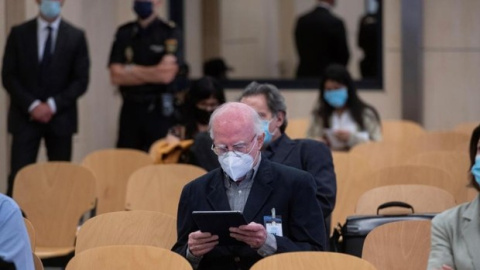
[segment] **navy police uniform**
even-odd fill
[[[156,140],[166,136],[168,129],[176,123],[174,112],[174,102],[173,97],[175,90],[174,83],[168,85],[162,84],[147,84],[135,86],[119,86],[123,101],[120,115],[119,132],[117,147],[122,148],[132,148],[147,151],[152,143]],[[165,55],[170,53],[176,55],[178,64],[182,63],[183,56],[180,32],[173,23],[167,23],[157,18],[145,28],[141,27],[138,22],[130,22],[120,27],[117,32],[110,55],[109,64],[135,64],[145,66],[157,65]]]

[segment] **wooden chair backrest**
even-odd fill
[[[359,144],[351,149],[350,153],[363,157],[370,165],[374,170],[380,169],[386,167],[400,165],[404,163],[408,159],[417,153],[415,149],[413,149],[410,143],[404,142],[369,142],[367,143]]]
[[[371,189],[382,186],[406,184],[413,184],[434,186],[442,189],[452,194],[453,194],[457,186],[452,176],[445,170],[433,167],[422,165],[402,165],[396,166],[388,167],[375,171],[369,175],[366,175],[363,179],[351,186],[351,187],[361,191],[361,194]]]
[[[475,128],[479,126],[480,124],[479,122],[467,122],[456,125],[452,131],[464,134],[468,136],[471,136]]]
[[[98,201],[97,206],[97,215],[108,212],[124,210],[126,188],[129,177],[133,172],[142,167],[153,164],[153,160],[145,153],[138,150],[128,149],[104,149],[88,154],[83,160],[82,165],[91,170],[96,177],[97,181],[96,189]]]
[[[32,251],[35,251],[35,232],[34,228],[32,224],[28,219],[24,218],[25,225],[28,233],[31,246]]]
[[[370,262],[379,270],[402,270],[406,269],[415,270],[422,270],[427,269],[428,258],[430,251],[430,240],[431,220],[421,220],[419,221],[402,221],[394,222],[382,225],[372,230],[367,236],[364,243],[362,254],[362,258]]]
[[[192,270],[191,266],[187,260],[178,254],[167,249],[150,246],[142,246],[123,245],[119,246],[106,246],[94,248],[85,251],[74,256],[67,265],[66,270],[89,270],[93,269],[112,270],[129,270],[133,269],[152,270],[164,269],[187,270]]]
[[[411,146],[415,149],[417,153],[425,152],[430,151],[454,151],[458,149],[463,145],[467,146],[470,140],[470,136],[464,134],[453,132],[442,132],[438,131],[436,132],[428,132],[415,138],[414,140],[410,141]],[[468,150],[468,147],[464,148]]]
[[[383,141],[390,141],[394,142],[405,141],[409,141],[420,135],[424,134],[426,131],[422,126],[415,122],[407,120],[383,120],[381,124],[382,124],[382,137]]]
[[[20,170],[15,179],[15,183],[13,193],[13,197],[25,214],[35,229],[36,234],[36,246],[49,246],[53,247],[66,246],[73,246],[79,220],[83,214],[95,207],[95,178],[89,170],[83,167],[67,162],[49,162],[34,164],[27,166]]]
[[[89,249],[100,246],[123,245],[146,245],[160,247],[169,249],[175,244],[177,235],[176,232],[176,218],[166,214],[150,211],[126,211],[112,212],[99,215],[88,220],[81,228],[78,233],[75,249],[75,255]]]
[[[33,257],[35,270],[42,270],[44,269],[43,264],[40,258],[33,253],[35,250],[35,230],[32,224],[29,220],[24,218],[25,225],[29,236],[32,251],[32,255]]]
[[[455,206],[456,204],[453,195],[444,190],[437,187],[424,185],[391,185],[374,188],[364,193],[359,199],[356,205],[355,214],[358,215],[376,215],[378,206],[388,202],[397,201],[408,203],[413,207],[416,213],[438,213]]]
[[[361,194],[351,186],[363,179],[364,175],[368,175],[373,171],[367,161],[360,156],[345,152],[341,152],[333,151],[332,154],[337,183],[337,192],[335,208],[332,213],[332,231],[338,223],[344,224],[346,217],[353,214],[356,201]]]
[[[305,251],[303,252],[291,252],[276,254],[266,257],[254,264],[250,269],[253,270],[308,270],[317,269],[340,270],[350,269],[361,270],[376,270],[376,268],[370,263],[360,258],[346,254],[329,252],[323,252]]]
[[[286,128],[285,132],[290,138],[295,139],[299,139],[306,138],[308,128],[309,124],[309,119],[307,118],[291,118],[293,119],[288,119],[288,124]]]
[[[184,186],[191,181],[205,174],[206,170],[196,166],[185,164],[160,164],[147,166],[133,173],[128,183],[125,208],[129,210],[146,210],[157,211],[169,214],[173,216],[177,216],[177,211],[179,199]]]
[[[457,185],[455,189],[450,191],[455,198],[457,203],[467,202],[467,186],[470,180],[469,175],[470,159],[467,151],[463,152],[453,151],[430,151],[417,154],[410,159],[405,163],[415,165],[425,165],[447,170],[451,174],[454,179],[454,181]]]

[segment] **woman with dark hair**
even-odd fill
[[[480,258],[479,254],[480,246],[480,196],[477,196],[472,202],[465,203],[443,212],[435,217],[432,221],[431,244],[431,249],[428,264],[428,270],[457,270],[480,269]],[[472,133],[469,150],[470,158],[470,185],[480,193],[480,124]]]
[[[352,79],[349,73],[343,65],[334,64],[327,67],[320,83],[320,91],[318,101],[313,112],[313,119],[308,130],[307,137],[325,141],[333,150],[348,150],[357,144],[369,141],[380,141],[382,137],[381,133],[380,118],[376,110],[371,106],[362,101],[358,96]]]
[[[171,133],[180,139],[184,140],[187,139],[193,139],[198,132],[203,132],[208,130],[208,125],[210,116],[216,108],[225,102],[225,97],[223,88],[215,78],[207,76],[193,82],[190,88],[186,93],[182,110],[182,125],[174,127],[171,131]]]
[[[193,82],[185,97],[182,109],[182,125],[177,125],[170,130],[167,140],[170,143],[174,143],[180,140],[188,140],[193,139],[193,144],[188,151],[184,152],[181,156],[179,162],[193,164],[204,168],[209,171],[219,166],[217,157],[211,150],[212,141],[208,132],[208,126],[211,115],[215,109],[226,101],[223,88],[215,78],[206,76]]]

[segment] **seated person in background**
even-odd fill
[[[34,270],[34,265],[32,252],[29,238],[20,209],[14,200],[0,193],[0,269]],[[11,264],[15,264],[14,268]]]
[[[472,201],[455,207],[445,211],[438,215],[432,220],[431,249],[428,264],[428,270],[452,270],[450,269],[461,270],[480,269],[480,258],[479,254],[480,246],[480,196],[478,196]],[[472,133],[469,150],[470,154],[471,184],[476,190],[480,192],[480,125]]]
[[[212,142],[208,132],[208,125],[210,117],[213,112],[217,107],[225,102],[225,97],[223,88],[215,78],[207,76],[193,82],[189,90],[186,94],[182,111],[182,125],[177,125],[170,130],[167,140],[171,143],[181,140],[187,140],[192,139],[195,141],[189,151],[180,157],[180,162],[185,163],[190,163],[204,168],[208,171],[218,167],[217,158],[210,149]]]
[[[212,115],[209,126],[213,141],[212,149],[218,156],[221,167],[214,170],[184,186],[180,200],[177,218],[178,239],[172,250],[187,258],[195,269],[224,270],[248,269],[261,258],[272,254],[293,251],[304,251],[325,250],[326,235],[322,211],[316,199],[316,187],[312,174],[262,158],[261,149],[265,138],[262,122],[257,113],[247,105],[235,102],[222,105]],[[236,210],[242,212],[248,224],[230,229],[231,237],[246,244],[235,246],[218,246],[218,236],[205,232],[201,232],[192,218],[192,211],[203,211]],[[274,210],[281,219],[281,234],[274,235],[272,231],[266,229],[264,218],[271,217]]]
[[[325,141],[333,150],[348,150],[357,144],[369,141],[380,141],[382,138],[381,131],[380,118],[376,110],[371,106],[362,101],[358,96],[352,78],[344,66],[334,64],[329,66],[326,70],[321,80],[319,97],[313,112],[313,119],[307,133],[307,137]]]
[[[335,205],[336,191],[336,180],[331,153],[327,146],[323,143],[317,141],[305,139],[292,140],[284,133],[287,126],[287,117],[285,99],[274,85],[253,82],[246,87],[239,100],[256,110],[262,120],[265,136],[262,152],[263,156],[272,161],[276,162],[309,172],[314,176],[317,187],[316,195],[321,207],[325,218],[329,217]]]

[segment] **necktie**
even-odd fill
[[[42,66],[48,66],[51,61],[52,57],[52,28],[51,26],[47,26],[48,34],[47,40],[46,40],[44,48],[42,62]]]

